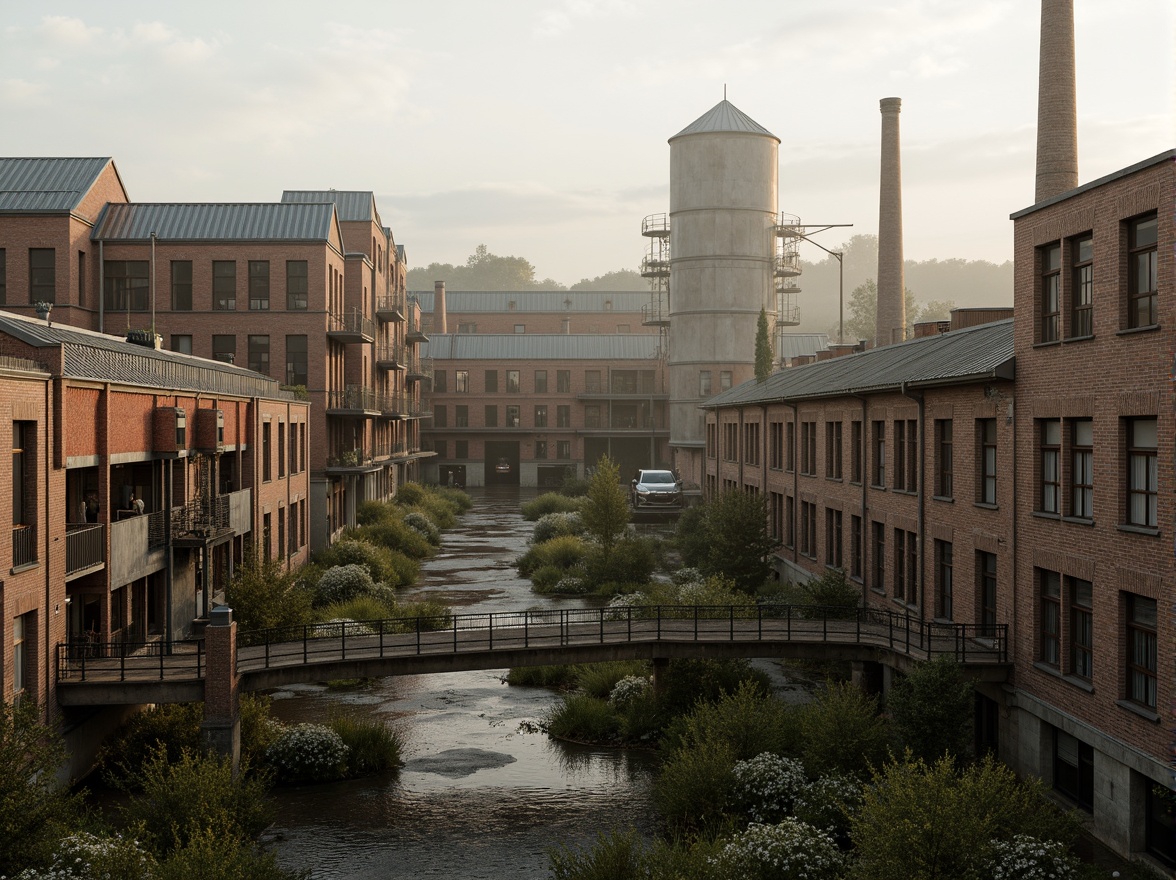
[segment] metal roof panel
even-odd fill
[[[108,157],[70,158],[50,158],[2,157],[0,161],[0,211],[66,211],[75,209],[103,170],[113,160]]]

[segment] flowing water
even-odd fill
[[[647,753],[573,746],[554,741],[533,729],[555,699],[549,690],[506,686],[504,670],[384,678],[357,689],[331,690],[324,686],[302,686],[274,693],[274,714],[286,721],[322,721],[334,710],[360,711],[388,719],[404,735],[406,763],[398,775],[277,791],[278,814],[272,837],[282,867],[310,869],[313,878],[429,878],[525,880],[548,877],[548,850],[554,846],[592,844],[598,831],[635,827],[650,835],[656,822],[650,799],[652,757]],[[519,515],[519,489],[471,490],[476,505],[444,538],[440,551],[423,565],[420,582],[405,594],[405,599],[430,598],[444,602],[460,613],[581,606],[581,600],[539,598],[516,573],[513,561],[524,552],[531,527]]]

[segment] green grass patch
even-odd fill
[[[608,701],[580,693],[569,695],[549,710],[545,720],[549,733],[554,736],[583,742],[604,743],[615,741],[619,736],[621,725],[619,716]]]
[[[392,729],[381,719],[350,714],[337,714],[330,718],[329,725],[342,739],[348,749],[346,773],[348,777],[368,776],[398,768],[402,762],[402,740],[398,732]]]
[[[524,520],[534,522],[546,514],[556,512],[577,512],[582,508],[582,503],[579,499],[570,497],[556,492],[549,492],[523,504],[521,509]]]

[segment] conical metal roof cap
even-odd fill
[[[763,135],[773,138],[779,142],[779,138],[733,105],[725,99],[668,140],[672,141],[677,138],[689,135],[703,133],[730,132]]]

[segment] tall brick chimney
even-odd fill
[[[433,313],[433,329],[435,333],[447,334],[447,319],[446,296],[445,281],[439,280],[435,282],[435,293]]]
[[[881,159],[878,244],[877,296],[875,346],[881,346],[904,340],[906,324],[903,255],[899,118],[902,99],[895,97],[880,99],[880,109],[882,118],[881,139]]]
[[[1075,188],[1078,184],[1076,102],[1075,45],[1073,0],[1041,0],[1041,18],[1035,203]]]

